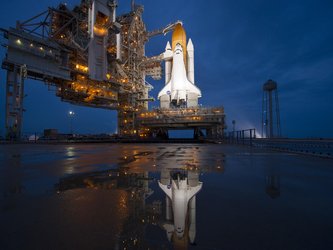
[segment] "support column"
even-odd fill
[[[24,87],[24,77],[26,74],[26,66],[24,65],[20,67],[15,65],[12,71],[7,70],[6,95],[6,115],[5,120],[6,134],[6,138],[10,140],[21,140],[21,135],[23,114],[24,108],[23,110]]]

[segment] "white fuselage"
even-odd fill
[[[184,59],[183,50],[181,45],[177,44],[172,54],[172,65],[170,68],[169,61],[166,65],[166,79],[170,80],[168,81],[163,89],[159,92],[158,97],[161,101],[161,97],[164,101],[166,96],[170,96],[168,98],[170,103],[174,103],[177,105],[184,103],[186,104],[189,98],[193,98],[194,95],[197,100],[201,96],[201,92],[193,83],[188,80]],[[170,54],[170,50],[165,52]],[[171,77],[170,74],[170,69],[171,67]],[[191,70],[191,76],[193,73]],[[190,68],[193,69],[193,67]]]
[[[186,101],[186,94],[187,90],[186,85],[188,80],[187,80],[184,62],[182,49],[180,45],[177,45],[175,51],[174,50],[173,63],[173,68],[171,78],[171,98],[172,102],[177,100],[177,104],[180,100]]]

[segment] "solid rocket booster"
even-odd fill
[[[172,35],[172,48],[169,42],[167,43],[164,54],[165,66],[165,87],[159,92],[158,97],[160,101],[161,108],[180,107],[194,107],[198,106],[198,100],[201,96],[201,90],[195,86],[194,79],[194,48],[191,38],[186,45],[186,34],[181,24],[177,24]]]
[[[165,63],[165,84],[166,84],[170,81],[171,77],[172,63],[172,61],[170,60],[166,60]],[[168,41],[165,49],[165,58],[166,56],[170,58],[172,57],[172,51],[171,46],[169,42]]]
[[[187,46],[187,72],[188,80],[192,83],[194,84],[194,47],[191,39],[189,39]]]

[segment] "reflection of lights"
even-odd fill
[[[65,152],[68,161],[72,161],[74,159],[75,153],[74,149],[73,147],[70,147],[66,148],[66,154]],[[74,173],[74,167],[70,165],[69,166],[65,168],[65,172],[66,174],[70,174]]]
[[[74,168],[71,166],[67,167],[65,169],[65,174],[73,174],[74,172]],[[73,159],[71,158],[67,159],[69,160]]]
[[[68,161],[72,161],[74,158],[75,154],[74,147],[67,147],[66,150],[65,154],[67,158],[66,160]],[[71,163],[70,165],[65,168],[65,173],[68,174],[73,174],[74,172],[74,168]]]
[[[70,147],[66,148],[66,156],[71,157],[73,157],[75,155],[74,148],[73,147]]]
[[[120,198],[119,205],[123,208],[127,208],[126,196],[125,198],[125,196],[121,196]]]

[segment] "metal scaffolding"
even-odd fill
[[[70,10],[66,4],[61,4],[56,8],[51,8],[25,21],[17,21],[16,27],[1,31],[8,42],[6,43],[7,53],[1,67],[7,70],[6,95],[6,122],[7,134],[16,139],[20,139],[22,127],[24,86],[22,71],[26,77],[42,81],[46,84],[55,86],[56,94],[61,100],[77,105],[109,109],[118,111],[118,131],[121,136],[131,136],[136,135],[137,131],[135,119],[139,111],[148,110],[148,102],[154,99],[148,94],[152,87],[146,80],[146,76],[150,76],[156,79],[161,79],[161,55],[150,58],[145,57],[145,43],[154,35],[164,34],[172,29],[177,22],[156,31],[148,32],[142,19],[143,6],[133,4],[131,12],[116,17],[117,1],[99,0],[83,0],[79,5]]]

